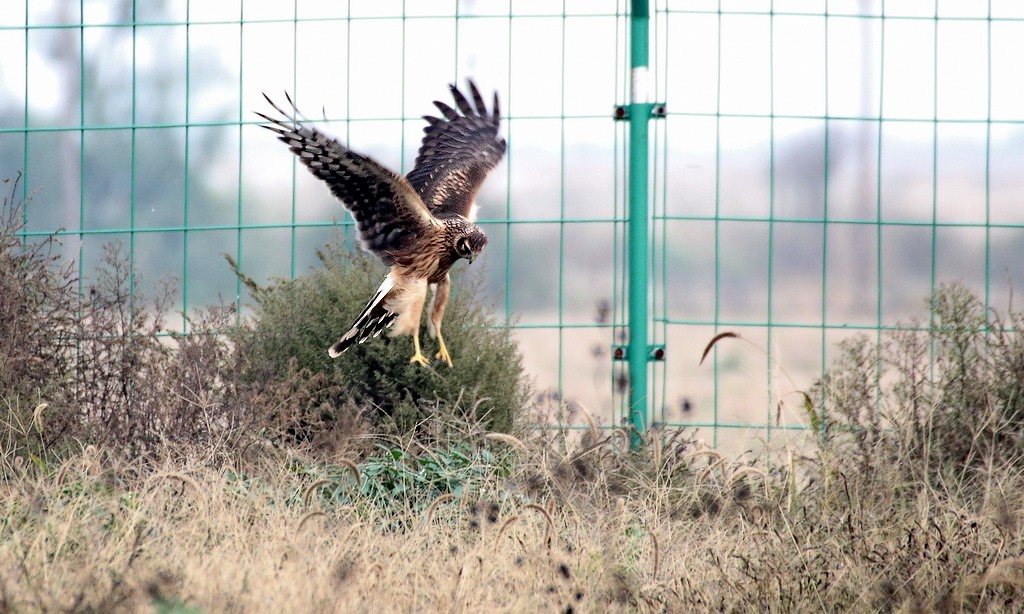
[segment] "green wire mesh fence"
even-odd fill
[[[183,313],[222,299],[245,305],[245,291],[220,255],[227,252],[256,280],[301,275],[317,262],[315,252],[350,223],[332,197],[259,127],[252,111],[265,109],[260,92],[291,91],[300,107],[345,141],[402,172],[410,168],[431,100],[446,97],[445,84],[470,76],[501,95],[509,153],[478,197],[490,247],[481,259],[500,319],[519,342],[542,404],[573,410],[579,402],[608,426],[629,418],[629,368],[612,355],[628,343],[630,123],[615,120],[616,108],[632,101],[635,37],[648,35],[648,103],[664,103],[666,112],[650,118],[647,156],[649,344],[665,353],[650,365],[645,422],[698,427],[716,444],[759,438],[770,443],[805,427],[806,420],[790,401],[827,367],[835,342],[858,332],[877,337],[927,313],[927,296],[942,282],[961,279],[992,307],[1006,308],[1024,265],[1024,216],[1019,187],[1024,168],[1024,92],[1018,66],[1024,47],[1024,8],[1012,1],[724,0],[402,1],[240,1],[24,0],[0,15],[0,168],[6,177],[22,170],[28,237],[62,231],[65,247],[88,274],[108,240],[124,243],[139,274],[132,287],[145,292],[170,275]],[[739,332],[744,341],[718,344],[703,365],[697,363],[707,342],[723,331]],[[638,5],[646,5],[650,25],[639,33],[630,26]]]

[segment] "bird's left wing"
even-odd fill
[[[314,175],[328,184],[332,193],[351,211],[356,223],[359,238],[363,248],[377,255],[388,265],[393,264],[396,255],[406,253],[417,246],[420,238],[440,225],[407,180],[368,157],[354,151],[305,122],[286,93],[292,113],[284,111],[264,94],[267,100],[280,116],[274,117],[257,112],[268,123],[262,126],[273,131]]]
[[[413,168],[406,177],[434,215],[455,213],[471,219],[471,210],[475,197],[487,174],[500,161],[506,150],[506,141],[499,136],[500,114],[497,93],[493,96],[493,110],[489,112],[475,83],[469,80],[471,101],[454,84],[449,86],[457,109],[438,101],[433,102],[444,118],[424,116],[428,124]]]

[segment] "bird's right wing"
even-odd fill
[[[506,150],[506,141],[499,135],[500,119],[498,96],[496,91],[489,111],[475,83],[468,80],[470,95],[469,99],[454,84],[449,86],[456,108],[439,101],[434,102],[444,118],[425,116],[428,124],[413,168],[406,177],[434,215],[455,213],[472,220],[472,208],[476,195],[488,173],[498,164]]]
[[[388,265],[393,263],[395,254],[406,252],[415,247],[421,237],[431,232],[440,225],[407,180],[368,157],[355,152],[306,123],[286,92],[287,101],[292,108],[291,114],[283,110],[264,94],[266,99],[279,115],[275,117],[257,112],[259,116],[270,123],[262,125],[275,133],[313,174],[328,184],[332,193],[351,211],[356,223],[359,238],[363,248],[377,255]]]

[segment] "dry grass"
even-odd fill
[[[1020,530],[1024,486],[1019,463],[991,468],[983,495],[919,485],[890,490],[828,458],[804,459],[792,476],[786,467],[737,465],[675,434],[638,455],[625,454],[609,441],[564,440],[559,432],[537,432],[516,442],[475,436],[461,486],[441,495],[429,489],[395,490],[384,500],[353,477],[348,458],[324,465],[294,454],[270,454],[241,468],[236,462],[180,457],[149,468],[88,447],[57,467],[18,465],[4,483],[0,562],[0,607],[6,611],[298,611],[924,611],[1016,611],[1024,598],[1024,544]],[[409,477],[423,473],[420,459],[441,457],[445,452],[410,439],[385,442],[387,458],[400,452]],[[365,482],[375,456],[359,463]]]

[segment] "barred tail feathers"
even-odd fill
[[[336,358],[354,344],[363,342],[368,339],[376,336],[392,324],[399,314],[391,308],[394,297],[390,295],[397,293],[394,277],[389,273],[377,290],[373,297],[363,309],[349,330],[345,333],[328,349],[328,353],[331,358]]]

